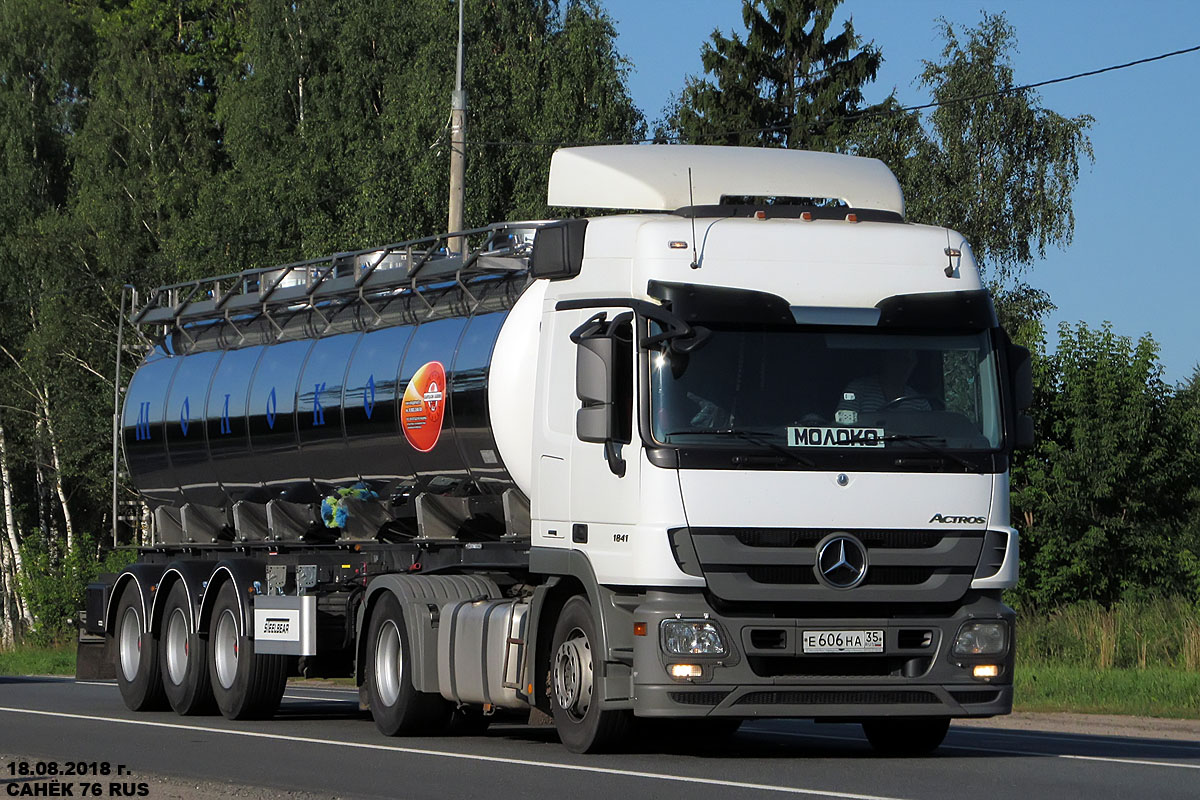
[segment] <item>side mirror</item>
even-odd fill
[[[622,414],[621,405],[627,405],[632,384],[629,322],[632,314],[622,314],[610,322],[602,312],[593,316],[571,334],[571,340],[577,344],[576,393],[582,405],[576,416],[576,435],[581,441],[602,444],[611,471],[620,478],[626,474],[626,464],[617,451],[617,442],[630,443],[628,412]]]
[[[615,362],[615,339],[607,337],[582,338],[577,345],[576,394],[583,405],[576,414],[576,431],[579,439],[586,442],[603,443],[613,440],[616,418],[613,375]]]

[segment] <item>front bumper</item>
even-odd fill
[[[1014,612],[994,597],[978,596],[945,615],[894,613],[886,617],[853,615],[850,605],[846,616],[781,616],[718,614],[700,592],[652,590],[634,612],[634,621],[647,624],[647,635],[635,637],[633,667],[634,713],[646,717],[774,717],[844,719],[890,716],[985,717],[1011,713],[1014,637],[1010,634],[1007,653],[997,656],[958,657],[951,654],[952,644],[961,624],[973,619],[1005,619],[1013,632]],[[720,627],[727,651],[723,656],[685,656],[664,654],[658,633],[661,620],[673,618],[697,619],[706,617]],[[883,653],[820,655],[803,653],[800,634],[807,630],[884,630]],[[698,678],[672,679],[667,667],[677,663],[699,664],[703,674]],[[992,679],[974,679],[971,668],[978,664],[997,664],[1000,673]]]

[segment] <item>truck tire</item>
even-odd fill
[[[600,643],[590,605],[584,596],[576,596],[566,602],[557,620],[552,641],[552,659],[550,667],[550,701],[555,725],[561,741],[568,750],[577,753],[600,752],[611,749],[631,734],[631,716],[628,710],[601,710],[599,688],[595,684],[595,649]]]
[[[394,593],[385,592],[373,609],[368,626],[365,681],[371,713],[377,728],[387,736],[439,733],[446,729],[450,706],[439,694],[417,692],[412,681],[411,650],[400,604]]]
[[[134,581],[128,581],[119,599],[114,619],[115,627],[115,638],[114,647],[117,683],[126,706],[133,711],[161,710],[167,707],[157,656],[158,641],[145,624],[144,611],[138,587]]]
[[[895,756],[918,756],[930,753],[941,745],[948,731],[950,720],[945,717],[932,717],[928,718],[884,718],[863,720],[862,725],[865,735],[875,750],[882,755]]]
[[[207,658],[211,687],[218,707],[222,715],[232,720],[268,718],[278,709],[286,683],[287,671],[286,656],[273,654],[255,654],[253,639],[238,629],[240,610],[236,588],[232,582],[226,582],[220,588],[211,616]]]
[[[168,594],[162,620],[162,634],[159,647],[160,672],[165,693],[170,706],[179,714],[184,716],[214,713],[216,706],[208,673],[207,643],[192,627],[193,609],[184,583],[177,580]]]

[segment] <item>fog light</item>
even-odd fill
[[[719,630],[714,623],[704,620],[667,619],[661,623],[662,645],[664,651],[671,654],[690,655],[724,655],[726,651]]]
[[[973,669],[973,676],[976,678],[994,678],[998,676],[999,672],[999,667],[996,665],[976,665]]]
[[[1004,653],[1007,649],[1008,644],[1007,640],[1008,626],[1004,621],[990,621],[988,622],[970,622],[965,624],[960,628],[955,641],[953,649],[954,654],[960,656],[985,655],[996,655]]]
[[[702,671],[700,665],[688,664],[674,664],[669,667],[670,673],[673,678],[696,678],[701,677]]]

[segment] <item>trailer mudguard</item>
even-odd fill
[[[414,688],[421,692],[438,693],[438,626],[441,609],[446,604],[464,600],[500,598],[499,588],[492,579],[479,575],[382,575],[373,579],[368,586],[365,601],[359,605],[356,623],[357,636],[356,681],[359,686],[363,686],[366,649],[366,626],[375,605],[384,592],[392,592],[400,602],[412,652],[412,675]]]
[[[158,587],[154,593],[149,616],[151,630],[157,634],[161,631],[163,607],[170,592],[176,582],[183,582],[189,601],[189,630],[196,631],[197,617],[200,606],[200,602],[212,570],[210,563],[195,561],[176,561],[168,565],[158,582]],[[159,602],[159,597],[163,598],[163,603]]]
[[[116,607],[127,584],[131,582],[137,587],[141,599],[143,611],[142,620],[149,621],[153,605],[153,598],[162,573],[162,565],[135,563],[128,566],[117,578],[110,594],[104,617],[104,627],[106,633],[112,632]]]
[[[199,613],[196,623],[200,631],[206,636],[212,612],[220,588],[226,581],[231,581],[237,589],[240,613],[239,624],[239,634],[243,636],[252,636],[252,597],[260,588],[266,577],[266,565],[263,561],[251,559],[228,559],[218,563],[211,573],[204,590]]]

